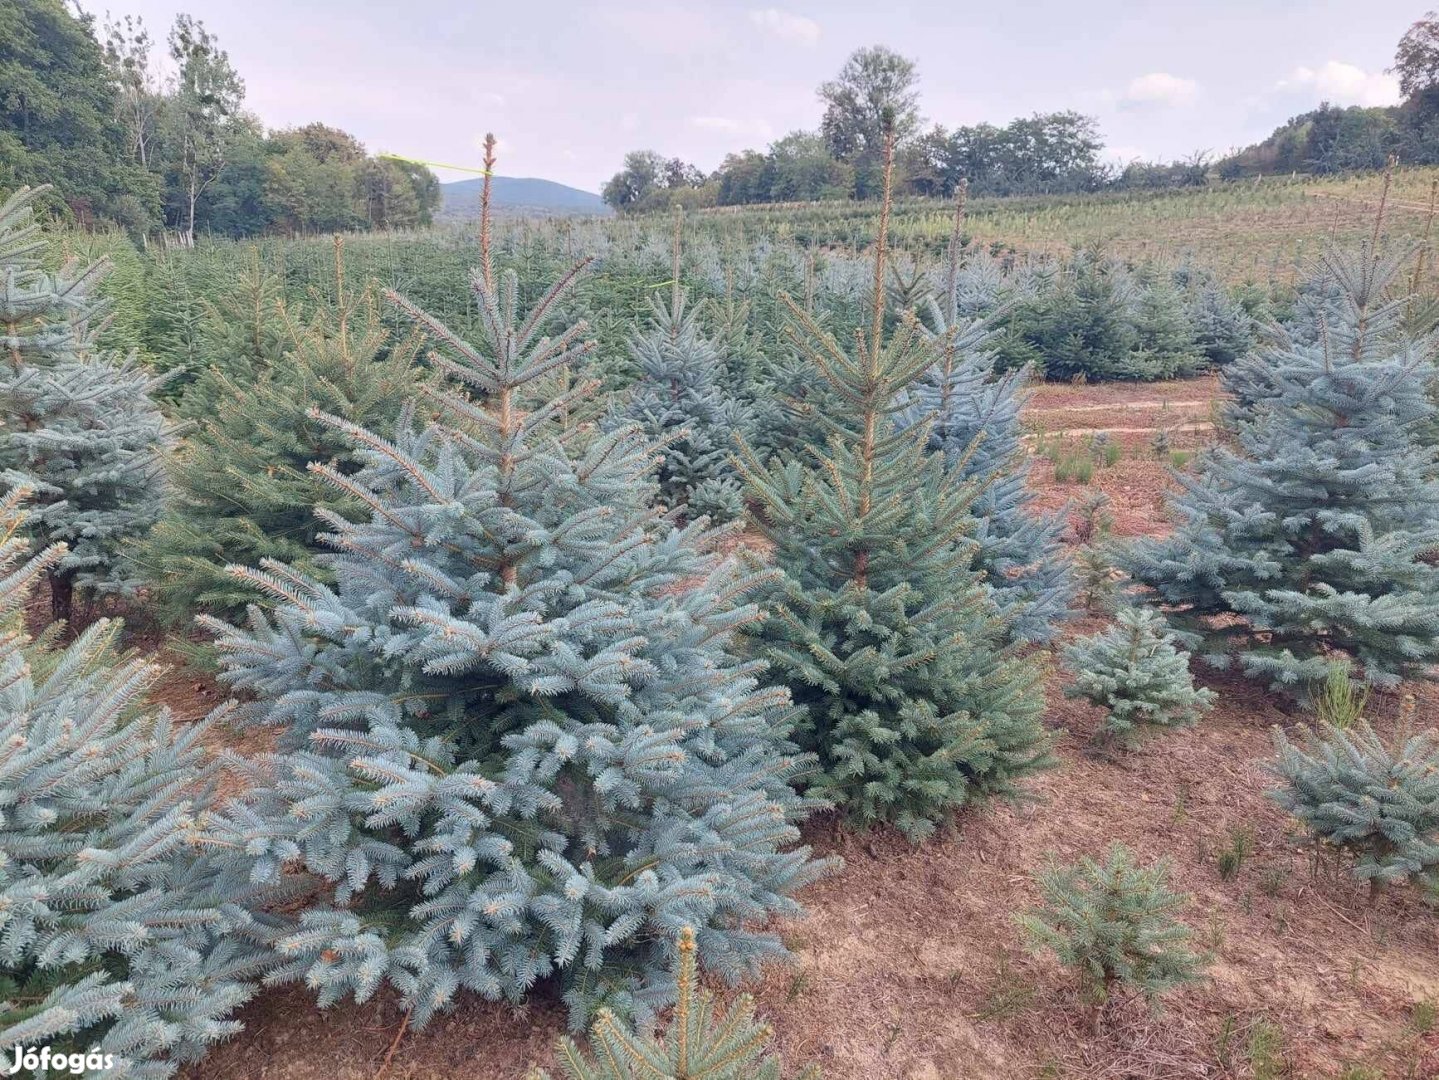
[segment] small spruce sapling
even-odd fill
[[[1439,877],[1439,737],[1432,729],[1416,734],[1401,733],[1388,743],[1362,718],[1345,731],[1328,725],[1319,732],[1308,730],[1298,746],[1277,729],[1273,732],[1277,756],[1269,770],[1283,783],[1269,795],[1302,824],[1316,844],[1349,856],[1355,877],[1369,883],[1371,903],[1387,885],[1409,882],[1432,886]],[[1406,702],[1406,715],[1412,711],[1412,702]]]
[[[1092,613],[1110,613],[1116,608],[1120,590],[1114,564],[1113,539],[1114,518],[1109,497],[1101,492],[1095,492],[1081,500],[1070,513],[1071,530],[1078,547],[1073,557],[1074,573],[1085,610]]]
[[[1065,666],[1076,678],[1065,690],[1066,696],[1083,698],[1108,711],[1095,736],[1096,742],[1129,748],[1136,744],[1144,728],[1190,726],[1213,705],[1216,695],[1206,688],[1195,689],[1189,667],[1189,654],[1176,647],[1175,638],[1160,614],[1147,607],[1131,607],[1119,611],[1115,624],[1097,634],[1072,643],[1064,651]]]
[[[676,1002],[667,1034],[653,1038],[634,1032],[608,1009],[601,1010],[590,1033],[595,1056],[586,1055],[570,1038],[562,1038],[556,1052],[566,1080],[782,1080],[784,1069],[781,1058],[767,1051],[773,1033],[768,1025],[755,1021],[753,1001],[745,994],[727,1011],[719,1006],[713,994],[698,985],[695,932],[687,926],[680,933],[676,966]],[[795,1075],[794,1080],[820,1080],[819,1068],[812,1066]],[[550,1075],[541,1069],[532,1075],[532,1080],[550,1080]]]
[[[1138,864],[1128,848],[1116,843],[1109,848],[1102,863],[1083,856],[1075,865],[1052,864],[1037,877],[1044,904],[1014,917],[1036,951],[1052,949],[1062,963],[1076,971],[1085,995],[1102,1007],[1118,989],[1130,989],[1152,999],[1172,988],[1199,978],[1203,960],[1187,947],[1193,932],[1173,916],[1189,899],[1169,888],[1169,864],[1163,861],[1147,866]]]

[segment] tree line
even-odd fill
[[[749,150],[730,154],[711,175],[689,163],[645,149],[626,154],[622,169],[604,185],[602,196],[619,210],[646,210],[679,204],[687,207],[874,197],[879,191],[881,134],[892,123],[896,141],[894,180],[897,193],[949,196],[964,178],[975,193],[999,195],[1094,190],[1111,181],[1113,170],[1100,159],[1103,144],[1095,119],[1070,110],[1037,115],[1000,126],[985,124],[948,129],[938,124],[924,130],[920,114],[915,62],[881,45],[854,51],[836,77],[818,87],[825,108],[818,131],[792,131],[763,151]]]
[[[1218,165],[1219,176],[1230,178],[1282,172],[1326,174],[1381,169],[1391,157],[1409,164],[1426,165],[1439,164],[1439,15],[1432,11],[1410,26],[1397,47],[1392,73],[1398,77],[1402,100],[1398,105],[1386,107],[1340,107],[1324,102],[1316,109],[1292,117],[1261,142],[1232,155]]]
[[[824,109],[818,130],[790,132],[763,151],[751,149],[729,154],[710,175],[685,161],[648,150],[631,151],[601,193],[609,205],[623,211],[777,202],[864,199],[877,195],[879,131],[892,119],[896,136],[895,187],[898,194],[949,197],[964,179],[975,194],[1000,196],[1191,187],[1221,179],[1289,172],[1330,173],[1380,169],[1392,156],[1411,164],[1439,164],[1439,16],[1432,12],[1411,26],[1398,45],[1394,68],[1405,100],[1393,107],[1338,107],[1327,103],[1287,121],[1262,142],[1218,159],[1204,150],[1171,162],[1106,163],[1097,119],[1071,110],[1012,119],[1008,124],[924,128],[920,117],[916,63],[880,45],[853,52],[836,77],[817,88]]]
[[[267,132],[257,117],[244,109],[245,82],[216,38],[200,21],[180,13],[161,44],[138,18],[127,16],[98,25],[94,17],[60,0],[0,0],[0,189],[54,182],[65,198],[51,197],[51,208],[83,225],[110,221],[140,236],[164,228],[192,240],[199,231],[234,237],[428,225],[440,198],[438,179],[421,164],[370,155],[354,136],[321,123]]]

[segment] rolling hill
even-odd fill
[[[492,187],[492,205],[498,211],[517,211],[554,215],[608,214],[612,212],[597,195],[545,179],[495,176]],[[452,219],[478,216],[482,177],[441,184],[440,217]]]

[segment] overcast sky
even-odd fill
[[[882,43],[917,61],[924,117],[949,127],[1069,108],[1096,115],[1112,158],[1173,159],[1197,150],[1223,151],[1264,137],[1278,122],[1320,103],[1379,105],[1397,101],[1396,81],[1386,73],[1399,37],[1424,11],[1424,2],[1217,0],[1201,5],[1094,0],[874,2],[680,2],[676,0],[406,0],[398,4],[361,0],[110,0],[114,14],[138,14],[161,41],[177,10],[187,10],[215,32],[247,83],[247,106],[272,128],[319,120],[354,133],[369,149],[460,165],[477,163],[485,130],[500,137],[502,175],[546,177],[596,192],[629,149],[651,148],[712,170],[729,151],[762,146],[793,129],[817,127],[821,111],[814,91],[856,47]]]

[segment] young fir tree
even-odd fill
[[[92,292],[107,270],[103,261],[82,270],[69,264],[53,275],[42,270],[40,255],[45,246],[31,205],[43,189],[23,188],[0,204],[0,492],[24,485],[34,491],[29,527],[44,544],[66,543],[66,553],[47,567],[53,618],[69,622],[76,586],[100,591],[129,588],[120,549],[144,534],[158,517],[163,504],[164,480],[161,456],[173,441],[172,430],[151,396],[161,383],[132,356],[124,360],[98,350],[93,342],[103,327],[104,304]]]
[[[179,400],[179,413],[190,420],[203,421],[215,415],[231,385],[248,386],[265,374],[283,365],[308,320],[304,312],[287,304],[280,277],[262,264],[256,251],[254,261],[236,273],[233,279],[216,285],[213,296],[200,299],[201,314],[190,345],[180,357],[166,358],[176,367],[166,390]]]
[[[830,432],[828,445],[805,460],[781,460],[766,466],[747,450],[744,467],[763,510],[759,524],[774,545],[774,560],[785,573],[773,607],[757,632],[760,649],[806,710],[798,741],[818,753],[823,772],[811,780],[811,791],[835,803],[859,823],[893,822],[915,840],[977,796],[1013,793],[1020,778],[1049,763],[1048,742],[1038,719],[1037,671],[1017,660],[1003,642],[1008,632],[972,565],[971,512],[974,489],[942,455],[929,453],[927,425],[903,426],[893,422],[904,394],[932,367],[937,357],[912,314],[886,335],[884,275],[889,207],[887,184],[876,247],[870,323],[849,353],[792,300],[792,333],[816,371],[848,408],[823,418]]]
[[[596,1049],[593,1059],[566,1037],[557,1047],[561,1067],[567,1080],[782,1080],[783,1059],[766,1051],[773,1034],[768,1026],[755,1021],[752,999],[745,995],[727,1012],[717,1007],[715,996],[698,985],[695,934],[688,926],[680,932],[676,970],[676,1004],[667,1034],[660,1039],[634,1033],[608,1010],[601,1011],[589,1036]],[[818,1080],[820,1073],[814,1066],[797,1075],[796,1080]],[[549,1074],[539,1069],[532,1080],[550,1080]]]
[[[1025,313],[1026,336],[1036,350],[1046,376],[1054,380],[1134,378],[1132,360],[1138,341],[1130,309],[1131,281],[1095,252],[1078,253],[1047,292],[1033,301]]]
[[[669,308],[653,300],[651,326],[646,333],[630,339],[630,354],[640,374],[627,399],[612,414],[608,426],[638,425],[645,434],[663,446],[664,459],[659,468],[660,498],[669,507],[685,506],[691,516],[708,515],[715,523],[736,519],[744,513],[741,486],[730,464],[735,437],[748,431],[750,418],[739,399],[726,391],[722,381],[726,363],[713,342],[706,337],[680,283],[680,219],[676,217],[673,274]]]
[[[962,316],[959,307],[959,266],[964,208],[963,189],[956,207],[943,299],[927,301],[929,341],[938,361],[908,391],[910,406],[898,416],[902,424],[929,423],[930,448],[945,455],[961,476],[981,486],[970,513],[975,517],[976,565],[983,570],[1016,639],[1036,642],[1049,641],[1067,614],[1075,590],[1068,563],[1061,553],[1062,518],[1036,513],[1027,483],[1030,462],[1022,441],[1021,410],[1026,400],[1023,369],[995,375],[994,330],[982,319]]]
[[[706,514],[718,523],[739,517],[743,511],[741,487],[730,465],[733,437],[749,427],[742,403],[725,393],[715,378],[721,360],[715,346],[705,338],[682,292],[670,308],[654,303],[651,330],[632,340],[630,349],[641,375],[622,405],[614,410],[606,426],[636,425],[663,446],[664,459],[659,468],[660,500],[671,506],[687,506],[692,515]]]
[[[1197,475],[1177,474],[1184,491],[1173,502],[1181,522],[1170,538],[1140,541],[1124,555],[1125,570],[1157,591],[1176,625],[1200,643],[1207,658],[1222,666],[1236,659],[1242,672],[1295,695],[1322,681],[1334,649],[1356,658],[1368,683],[1388,687],[1439,657],[1439,568],[1431,558],[1439,539],[1439,449],[1423,446],[1414,433],[1435,409],[1426,394],[1428,362],[1422,344],[1393,334],[1404,301],[1384,298],[1402,262],[1363,251],[1353,256],[1331,255],[1325,265],[1344,288],[1346,312],[1312,345],[1291,338],[1269,352],[1268,386],[1236,426],[1232,444],[1218,447],[1198,462]]]
[[[55,648],[56,627],[37,642],[25,636],[23,614],[30,592],[66,554],[60,543],[27,560],[28,544],[19,537],[26,488],[16,488],[0,500],[0,883],[0,1039],[6,1048],[49,1046],[53,1054],[91,1056],[85,1075],[155,1078],[171,1075],[175,1062],[198,1056],[208,1043],[239,1030],[230,1015],[251,994],[251,983],[269,964],[260,929],[238,904],[245,890],[224,882],[206,854],[210,779],[201,742],[206,725],[172,726],[167,714],[147,709],[145,697],[159,670],[142,660],[115,655],[119,624],[98,620],[65,649]]]
[[[350,440],[331,425],[308,415],[311,408],[373,430],[390,426],[418,387],[417,338],[395,341],[381,324],[374,289],[346,292],[337,240],[335,302],[314,304],[314,313],[304,322],[272,297],[272,308],[256,318],[284,327],[260,353],[226,356],[202,374],[186,394],[187,406],[198,396],[206,402],[188,439],[170,463],[171,497],[166,513],[133,558],[151,586],[151,598],[169,623],[188,624],[198,609],[227,618],[240,617],[259,594],[225,570],[231,564],[255,566],[270,558],[329,581],[328,572],[319,564],[321,523],[314,513],[317,507],[351,516],[363,505],[308,469],[309,462],[320,461],[346,475],[361,465]]]
[[[1109,710],[1096,735],[1096,741],[1128,747],[1136,743],[1143,728],[1193,725],[1213,704],[1216,694],[1205,688],[1195,689],[1189,668],[1189,654],[1176,648],[1174,636],[1158,613],[1147,607],[1121,609],[1114,625],[1097,634],[1072,643],[1064,651],[1065,665],[1076,679],[1065,691],[1067,697],[1080,697]]]
[[[1237,298],[1217,282],[1205,281],[1192,287],[1185,297],[1185,311],[1193,332],[1193,345],[1211,365],[1218,366],[1229,364],[1249,354],[1256,342],[1254,318]]]
[[[314,876],[320,895],[279,948],[286,961],[277,978],[307,981],[325,1003],[394,985],[419,1022],[453,1003],[458,990],[517,1000],[542,980],[558,980],[579,1029],[599,1005],[646,1011],[673,995],[673,944],[683,926],[695,926],[705,966],[731,979],[784,950],[777,936],[758,928],[771,915],[798,911],[793,894],[825,869],[796,843],[795,820],[809,809],[790,784],[812,765],[788,740],[791,707],[785,690],[759,684],[760,664],[734,655],[733,635],[759,614],[740,600],[763,580],[712,552],[724,535],[655,508],[657,447],[632,426],[600,434],[561,419],[597,388],[592,381],[535,396],[550,375],[588,353],[582,322],[549,338],[539,330],[584,267],[570,271],[526,315],[519,310],[515,275],[496,283],[485,242],[473,290],[481,313],[480,340],[472,345],[399,296],[392,298],[441,348],[431,362],[457,385],[429,392],[444,418],[418,428],[405,416],[389,438],[329,417],[366,466],[350,476],[324,463],[311,468],[369,509],[360,523],[321,509],[335,553],[324,561],[335,585],[278,562],[235,572],[276,597],[272,615],[253,610],[247,630],[211,619],[229,683],[251,697],[248,719],[281,725],[283,753],[255,766],[244,811],[233,814],[234,841],[262,881],[292,864]],[[487,200],[482,200],[482,239],[488,241]]]
[[[1325,724],[1322,735],[1307,731],[1303,746],[1294,745],[1276,728],[1274,738],[1278,756],[1269,770],[1284,783],[1269,795],[1304,826],[1317,844],[1350,855],[1355,876],[1369,883],[1372,900],[1389,884],[1415,882],[1432,886],[1439,878],[1439,738],[1433,730],[1399,736],[1391,747],[1362,718],[1345,731]]]
[[[1128,369],[1117,372],[1118,376],[1148,380],[1172,378],[1194,374],[1204,366],[1205,360],[1196,343],[1196,331],[1188,316],[1183,299],[1168,275],[1152,273],[1139,282],[1132,315],[1136,334],[1136,346],[1128,361]]]
[[[828,434],[825,418],[841,411],[842,401],[833,388],[823,381],[814,379],[813,365],[786,334],[778,340],[767,354],[757,382],[752,410],[753,434],[748,446],[760,459],[805,457],[824,445]],[[829,321],[826,312],[817,312],[807,304],[804,309],[817,325],[825,328]]]
[[[1167,862],[1139,866],[1130,850],[1117,843],[1110,847],[1102,863],[1084,856],[1074,865],[1052,865],[1037,877],[1044,904],[1014,918],[1036,950],[1052,949],[1064,965],[1076,970],[1085,994],[1102,1006],[1120,988],[1132,989],[1151,999],[1176,986],[1198,978],[1203,963],[1187,946],[1193,932],[1173,915],[1189,898],[1169,889]]]

